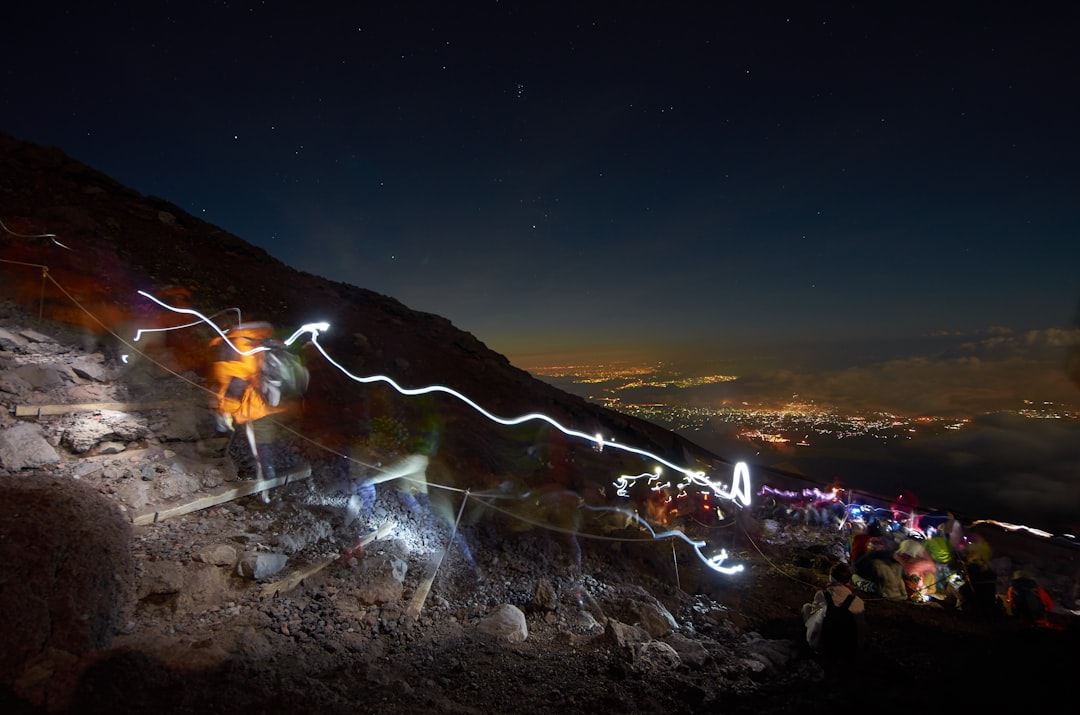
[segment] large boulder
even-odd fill
[[[11,472],[42,467],[58,463],[61,458],[54,448],[49,443],[39,426],[29,423],[19,423],[7,429],[0,429],[0,468]]]
[[[134,568],[132,554],[132,526],[115,504],[80,481],[38,474],[31,476],[0,476],[0,618],[5,634],[0,640],[0,685],[9,687],[17,681],[28,663],[46,653],[66,652],[78,656],[107,647],[130,613],[134,600]]]

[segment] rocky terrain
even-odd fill
[[[231,458],[205,404],[182,379],[153,379],[153,365],[125,366],[84,348],[83,334],[63,324],[39,322],[9,303],[0,310],[0,476],[0,547],[4,565],[0,610],[10,629],[0,656],[8,708],[26,712],[307,712],[535,712],[613,709],[629,712],[782,712],[797,698],[804,708],[840,706],[852,699],[903,693],[905,680],[940,697],[940,669],[950,668],[945,695],[975,697],[998,669],[1016,679],[1013,653],[1018,647],[1038,654],[1039,668],[1070,667],[1076,628],[1063,614],[1061,631],[1046,631],[933,606],[870,600],[871,639],[867,661],[831,674],[803,644],[799,607],[823,583],[829,564],[843,557],[842,539],[832,530],[764,522],[738,510],[706,536],[724,545],[746,570],[728,577],[709,570],[678,540],[653,541],[639,526],[566,514],[481,497],[469,518],[450,519],[404,479],[379,484],[374,502],[350,513],[348,468],[294,443],[287,446],[293,482],[269,490],[268,502],[255,492],[175,515],[178,506],[253,487],[241,457]],[[33,405],[87,405],[87,409],[14,417]],[[400,462],[368,444],[371,475]],[[125,412],[91,405],[168,405]],[[1003,555],[998,564],[1001,581],[1017,563]]]
[[[1077,554],[1071,544],[1031,542],[1019,535],[989,532],[1001,591],[1015,566],[1035,571],[1059,601],[1058,629],[1035,629],[999,615],[867,598],[870,636],[864,657],[841,668],[824,666],[805,647],[799,611],[843,552],[842,537],[833,530],[771,522],[730,504],[710,523],[684,517],[672,524],[743,568],[730,576],[713,571],[678,537],[655,539],[642,524],[610,511],[613,475],[641,472],[641,459],[568,437],[542,424],[495,426],[458,401],[440,396],[403,397],[382,383],[358,385],[305,348],[313,385],[299,415],[283,426],[277,482],[255,483],[242,445],[215,429],[202,380],[207,332],[196,327],[168,340],[132,345],[130,327],[160,319],[135,292],[175,295],[210,314],[236,304],[248,315],[296,327],[316,302],[335,329],[324,345],[359,375],[385,374],[411,386],[448,382],[500,416],[541,410],[590,434],[599,432],[716,474],[730,474],[730,464],[661,429],[584,402],[535,380],[437,316],[414,313],[389,298],[298,273],[158,199],[142,197],[57,152],[3,139],[0,214],[7,229],[0,252],[0,488],[0,613],[7,631],[0,643],[0,701],[6,712],[332,712],[336,713],[779,712],[865,707],[884,713],[992,703],[998,706],[1069,694],[1077,642],[1071,607],[1076,598]],[[386,480],[359,495],[355,486],[368,477]]]
[[[133,369],[82,349],[82,335],[60,324],[39,324],[10,304],[0,317],[0,386],[7,411],[0,426],[0,464],[4,469],[4,615],[22,624],[3,655],[13,698],[51,710],[75,708],[192,709],[250,701],[253,709],[300,708],[305,702],[344,711],[378,702],[378,710],[497,711],[519,709],[520,685],[530,681],[544,693],[537,712],[557,703],[572,707],[599,697],[637,709],[635,688],[595,694],[595,677],[648,681],[700,668],[697,699],[746,695],[776,672],[791,670],[821,676],[795,642],[742,633],[721,603],[679,588],[680,579],[722,581],[720,574],[706,574],[671,542],[654,542],[638,527],[556,516],[550,509],[523,509],[521,496],[461,522],[440,518],[429,496],[390,482],[380,483],[375,501],[352,513],[348,510],[349,477],[338,460],[308,456],[299,445],[288,446],[295,481],[261,495],[251,494],[176,516],[158,516],[217,490],[252,486],[241,459],[231,459],[206,407],[183,381],[153,378],[154,367],[144,363]],[[77,409],[23,420],[11,416],[20,405],[82,405],[92,396],[95,404],[168,404],[148,410]],[[131,385],[140,386],[141,403],[132,403]]]

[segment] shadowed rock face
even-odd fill
[[[79,655],[107,647],[134,601],[134,577],[131,522],[121,514],[115,503],[75,480],[38,476],[27,478],[0,476],[0,564],[4,564],[0,590],[0,617],[5,635],[0,641],[0,672],[6,677],[19,671],[22,665],[51,649]]]

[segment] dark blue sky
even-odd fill
[[[513,359],[538,361],[535,352],[636,354],[669,345],[677,356],[712,359],[734,370],[808,367],[807,356],[839,349],[849,362],[912,357],[914,341],[946,334],[974,340],[1030,337],[1072,325],[1080,297],[1080,174],[1077,9],[1048,3],[611,3],[507,2],[414,3],[144,2],[24,4],[4,12],[2,131],[67,153],[145,194],[157,195],[307,271],[390,295],[414,309],[437,313]]]

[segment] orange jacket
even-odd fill
[[[216,337],[209,343],[215,354],[210,373],[211,385],[217,396],[216,409],[221,416],[236,424],[243,424],[257,420],[268,415],[283,412],[289,409],[284,405],[273,407],[267,404],[259,388],[259,377],[262,364],[262,352],[250,352],[274,335],[270,323],[243,323],[226,332],[226,338]]]

